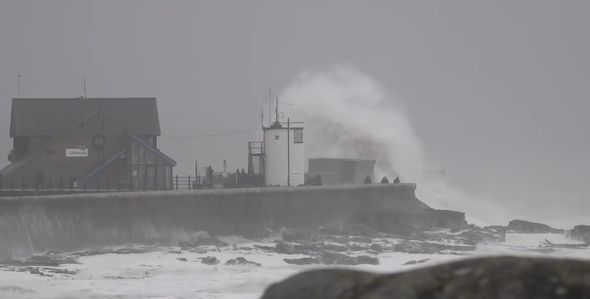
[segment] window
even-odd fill
[[[303,143],[303,129],[301,128],[297,128],[299,129],[294,129],[294,143]]]

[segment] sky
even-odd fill
[[[586,116],[590,110],[590,35],[589,2],[532,0],[510,1],[310,1],[175,1],[0,0],[0,164],[5,165],[12,146],[9,136],[10,100],[18,95],[17,76],[21,75],[20,97],[77,97],[82,95],[82,78],[86,76],[88,97],[157,97],[162,133],[159,143],[161,149],[180,163],[176,173],[191,174],[194,161],[220,169],[225,158],[230,169],[247,167],[246,141],[260,140],[260,109],[265,106],[269,86],[279,94],[298,76],[309,69],[325,69],[337,65],[350,65],[371,77],[389,94],[401,101],[427,156],[444,172],[447,180],[473,197],[474,201],[486,199],[500,206],[514,206],[523,216],[552,223],[570,223],[584,218],[590,209],[586,187],[590,178],[590,119]],[[188,138],[182,137],[233,132],[218,137]]]

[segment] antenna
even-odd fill
[[[272,112],[272,91],[270,86],[269,85],[268,94],[268,113],[269,117],[268,118],[268,126],[272,125],[271,124]]]
[[[86,99],[86,74],[84,74],[82,82],[83,92],[83,98]]]
[[[18,74],[17,77],[17,98],[20,98],[21,94],[21,74]]]
[[[279,98],[277,94],[276,98],[275,109],[275,115],[276,119],[275,121],[278,125],[279,121],[279,110],[278,112],[279,106]]]

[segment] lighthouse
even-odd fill
[[[288,118],[287,122],[279,122],[278,118],[273,124],[267,127],[263,127],[263,136],[265,159],[265,184],[268,186],[296,186],[304,183],[304,174],[305,170],[303,130],[304,128],[300,122],[291,122]]]
[[[303,122],[292,122],[288,117],[286,122],[279,121],[279,104],[277,96],[275,107],[275,122],[266,127],[263,125],[263,133],[264,177],[265,185],[270,186],[296,186],[304,184],[305,168]]]

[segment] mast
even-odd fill
[[[275,109],[275,119],[276,117],[275,121],[278,125],[279,123],[279,100],[278,96],[276,96]]]

